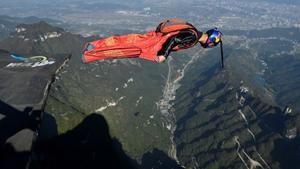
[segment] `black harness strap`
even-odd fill
[[[220,43],[221,55],[221,68],[224,69],[224,62],[223,49],[223,44],[221,39]]]

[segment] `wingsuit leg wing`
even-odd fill
[[[107,38],[97,40],[86,44],[82,59],[84,63],[92,62],[98,60],[128,58],[140,58],[152,61],[157,62],[157,52],[161,49],[163,44],[170,37],[177,33],[176,32],[165,35],[164,37],[162,33],[157,33],[153,31],[146,34],[132,34],[120,36],[114,36]]]

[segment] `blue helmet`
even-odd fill
[[[201,43],[202,47],[207,48],[209,48],[217,46],[221,41],[222,33],[216,28],[212,29],[211,29],[206,32],[206,33],[208,36],[208,37],[205,43],[203,43],[205,44]]]

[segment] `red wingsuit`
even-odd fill
[[[100,60],[118,58],[140,58],[156,62],[158,61],[157,54],[162,48],[164,43],[170,38],[175,35],[179,34],[180,30],[184,29],[188,29],[193,32],[198,36],[198,33],[194,27],[190,24],[183,20],[175,19],[169,19],[159,25],[160,31],[151,31],[145,34],[132,34],[120,36],[114,36],[107,38],[102,39],[87,43],[85,49],[83,56],[83,61],[86,63],[91,62],[96,60]],[[185,47],[181,47],[177,46],[172,49],[172,51],[176,51],[194,46],[198,42],[196,42]]]
[[[95,47],[91,50],[84,50],[83,61],[86,63],[91,62],[97,60],[109,59],[118,58],[137,58],[137,57],[148,60],[153,61],[157,61],[157,52],[161,49],[163,44],[167,41],[168,38],[179,33],[179,31],[175,32],[172,32],[168,34],[163,36],[163,34],[159,32],[152,31],[145,34],[132,34],[120,36],[114,36],[107,38],[102,39],[87,43]]]

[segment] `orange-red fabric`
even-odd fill
[[[137,57],[148,60],[157,62],[157,52],[161,49],[163,44],[167,41],[167,39],[179,33],[179,31],[174,32],[164,35],[161,33],[152,31],[145,34],[132,34],[120,36],[114,36],[94,41],[88,43],[94,46],[93,50],[84,51],[83,59],[85,63],[100,60],[118,58],[137,58]]]
[[[190,44],[178,45],[173,48],[172,51],[176,51],[189,48],[194,46],[197,44],[199,37],[200,39],[199,34],[196,28],[191,24],[184,20],[176,18],[170,18],[172,19],[167,19],[159,24],[156,30],[156,32],[160,32],[164,34],[168,34],[175,31],[187,31],[187,30],[194,33],[196,41]]]
[[[187,22],[187,21],[175,18],[170,18],[172,19],[168,19],[164,21],[160,24],[159,25],[156,31],[159,32],[166,33],[164,34],[169,33],[175,31],[183,30],[187,29],[192,30],[190,29],[196,30],[196,28],[192,25]]]
[[[120,36],[114,36],[87,43],[94,46],[94,48],[89,50],[85,50],[83,56],[83,61],[87,63],[97,60],[111,59],[116,58],[134,58],[138,57],[144,59],[152,61],[157,61],[157,53],[161,50],[163,45],[169,38],[178,34],[182,30],[190,30],[196,35],[196,39],[198,39],[199,35],[195,27],[184,20],[174,18],[168,19],[163,22],[158,26],[157,31],[152,31],[145,34],[132,34]],[[171,51],[176,51],[192,47],[198,42],[196,41],[192,44],[187,44],[184,46],[175,46]]]

